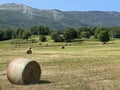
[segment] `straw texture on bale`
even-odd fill
[[[21,84],[19,85],[23,84],[27,84],[38,83],[40,81],[41,73],[41,69],[39,64],[35,61],[33,61],[27,58],[19,58],[14,60],[9,64],[7,72],[7,77],[10,82],[14,84]]]

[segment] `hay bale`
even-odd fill
[[[29,47],[27,48],[31,50],[31,47]]]
[[[18,43],[18,47],[21,47],[20,43],[19,45]]]
[[[41,75],[41,69],[39,65],[36,61],[33,61],[27,58],[18,58],[14,60],[9,64],[7,71],[7,77],[10,82],[14,84],[25,84],[38,83],[40,79]]]
[[[39,45],[42,45],[42,43],[39,43]]]
[[[63,46],[59,47],[62,49],[65,49],[65,47]]]
[[[69,44],[65,43],[66,46]]]
[[[30,49],[29,49],[25,52],[28,54],[32,54],[32,50]]]
[[[48,44],[45,45],[48,46]]]
[[[32,54],[32,52],[31,47],[28,47],[28,49],[26,51],[27,54]]]

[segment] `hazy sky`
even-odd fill
[[[7,3],[12,3],[25,4],[32,7],[40,9],[57,9],[65,11],[89,11],[93,10],[97,11],[95,10],[104,11],[120,11],[120,0],[0,0],[0,4]]]

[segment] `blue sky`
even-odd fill
[[[32,7],[40,9],[57,9],[65,11],[94,11],[92,10],[97,11],[97,10],[100,11],[120,11],[120,0],[0,0],[0,4],[7,3],[12,3],[25,4]]]

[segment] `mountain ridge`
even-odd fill
[[[97,26],[120,26],[120,12],[112,11],[63,11],[56,9],[50,9],[52,10],[46,9],[38,9],[27,6],[23,4],[9,3],[5,4],[0,5],[0,27],[24,27],[26,28],[31,27],[37,25],[41,25],[48,26],[53,29],[65,29],[67,27],[71,27],[78,28],[86,26],[96,27]]]

